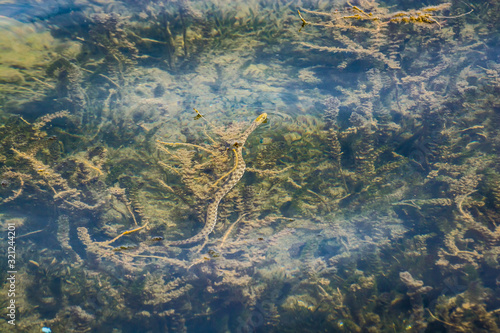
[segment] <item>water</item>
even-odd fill
[[[459,2],[335,1],[33,1],[0,1],[0,199],[3,246],[0,332],[499,332],[499,242],[500,174],[498,129],[500,104],[499,23],[500,4],[496,1]],[[201,232],[217,207],[217,223],[208,238],[178,247],[167,242],[189,239]],[[268,121],[253,128],[245,143],[242,135],[263,112]],[[243,179],[234,181],[235,174],[244,170]]]

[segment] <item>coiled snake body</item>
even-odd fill
[[[184,240],[165,242],[165,245],[169,245],[174,246],[190,244],[206,239],[213,230],[217,222],[218,208],[220,202],[229,191],[237,184],[244,174],[246,167],[242,154],[242,150],[245,143],[250,134],[261,124],[267,120],[267,113],[263,113],[254,120],[250,126],[232,146],[235,153],[235,159],[237,162],[235,167],[225,184],[216,192],[212,201],[208,206],[205,225],[199,233],[192,237]]]

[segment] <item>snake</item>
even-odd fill
[[[217,222],[218,210],[220,202],[225,196],[241,179],[246,169],[246,165],[242,153],[243,147],[248,138],[256,128],[267,120],[267,113],[261,113],[242,134],[239,138],[231,143],[231,148],[235,153],[235,168],[230,174],[228,179],[215,193],[213,198],[207,208],[205,224],[201,231],[188,239],[176,241],[166,241],[164,245],[173,246],[185,245],[195,243],[208,238],[209,235],[213,230]]]

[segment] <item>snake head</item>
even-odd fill
[[[267,118],[267,113],[262,113],[262,114],[258,116],[255,120],[255,122],[261,124],[266,122]]]
[[[237,149],[242,146],[241,142],[237,140],[233,140],[226,143],[227,146],[226,147],[227,150],[233,149]]]

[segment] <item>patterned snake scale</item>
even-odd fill
[[[178,241],[165,242],[165,245],[170,246],[186,245],[187,244],[195,243],[204,239],[208,238],[208,236],[213,230],[217,222],[218,208],[220,202],[229,191],[237,184],[244,174],[246,167],[242,154],[242,150],[245,143],[250,134],[261,124],[267,120],[267,113],[263,113],[254,120],[250,126],[232,146],[235,151],[237,159],[237,165],[227,181],[215,194],[213,199],[209,205],[207,210],[205,226],[199,233],[192,237],[184,240]]]

